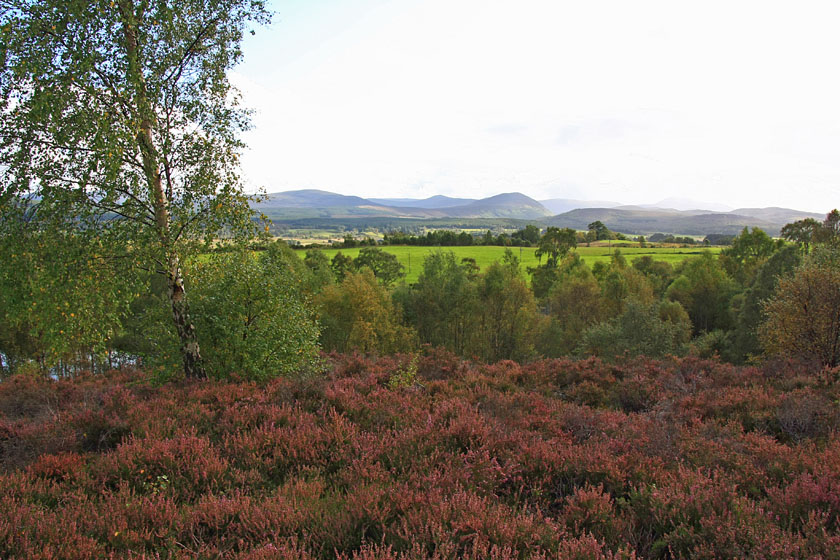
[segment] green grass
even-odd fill
[[[398,260],[405,268],[407,283],[416,282],[422,269],[424,259],[426,255],[435,251],[453,251],[458,259],[473,258],[482,270],[494,262],[503,258],[505,248],[492,246],[439,247],[399,246],[384,246],[382,249],[397,256]],[[721,248],[654,248],[623,247],[619,249],[630,263],[634,258],[644,255],[651,255],[657,260],[662,260],[675,264],[687,258],[695,257],[707,250],[717,254]],[[607,246],[581,246],[575,250],[590,267],[599,261],[609,262],[611,253],[616,250]],[[535,248],[523,248],[513,247],[511,249],[517,257],[520,257],[523,268],[540,264],[535,255]],[[360,248],[350,249],[322,249],[330,260],[339,251],[348,256],[357,257]],[[302,259],[305,255],[305,251],[296,251]]]

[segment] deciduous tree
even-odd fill
[[[547,256],[546,266],[553,268],[557,267],[560,259],[577,246],[577,239],[575,230],[568,228],[549,227],[540,239],[535,254],[540,261],[543,255]]]
[[[819,222],[811,217],[805,219],[796,221],[785,225],[781,230],[781,237],[796,244],[802,250],[804,254],[808,254],[821,226]]]
[[[138,0],[1,0],[0,5],[0,107],[0,207],[38,206],[32,223],[72,225],[96,236],[107,250],[130,258],[132,263],[166,276],[172,319],[180,339],[183,367],[188,377],[205,377],[198,341],[184,286],[183,262],[218,235],[247,230],[253,221],[238,177],[239,133],[247,124],[247,114],[238,106],[238,97],[228,80],[228,72],[242,57],[240,42],[248,26],[269,21],[263,0],[182,0],[178,2]]]
[[[689,314],[696,335],[706,331],[730,328],[732,320],[729,307],[729,303],[735,289],[733,283],[719,263],[717,258],[707,251],[699,257],[685,261],[679,275],[668,288],[665,294],[666,298],[679,302]]]
[[[815,250],[791,276],[782,278],[774,295],[764,306],[765,320],[759,329],[759,337],[766,351],[770,353],[818,359],[824,365],[832,367],[840,365],[840,249],[833,247],[823,247]]]
[[[388,290],[379,284],[370,269],[365,269],[357,273],[348,272],[341,284],[327,286],[316,298],[322,328],[321,341],[325,349],[345,352],[356,350],[363,352],[388,353],[407,351],[416,345],[416,336],[413,330],[402,325],[400,319],[401,311],[394,306]]]
[[[781,246],[759,228],[754,228],[750,231],[745,227],[739,235],[735,237],[730,247],[722,251],[719,258],[724,268],[730,276],[742,285],[749,285],[752,281],[758,267],[765,261]]]
[[[367,247],[360,250],[359,254],[353,263],[357,271],[363,268],[369,268],[380,283],[386,286],[390,286],[400,278],[405,276],[403,265],[399,263],[396,255],[384,251],[375,247]]]
[[[411,322],[416,328],[422,342],[444,347],[463,355],[469,338],[476,328],[475,310],[477,289],[474,280],[478,271],[474,269],[475,263],[465,262],[458,263],[452,251],[434,251],[425,257],[422,271],[408,298],[406,312]]]

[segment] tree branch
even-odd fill
[[[198,45],[200,41],[204,39],[204,34],[217,24],[221,17],[217,17],[208,21],[204,27],[197,33],[195,38],[191,42],[185,50],[179,62],[173,70],[168,73],[163,79],[164,82],[168,82],[177,83],[180,79],[189,61],[195,53],[195,49]]]

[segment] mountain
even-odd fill
[[[485,218],[542,219],[551,216],[552,212],[535,200],[520,193],[506,193],[479,200],[469,199],[457,199],[441,196],[432,197],[424,200],[406,199],[366,199],[318,190],[298,190],[268,194],[265,201],[255,204],[254,208],[265,213],[274,220],[317,218],[380,217],[411,218]],[[424,202],[427,206],[418,206]]]
[[[264,201],[257,204],[257,208],[316,208],[349,207],[371,205],[371,201],[355,196],[348,196],[321,190],[307,189],[266,194]]]
[[[491,217],[500,218],[535,219],[545,218],[551,216],[552,212],[536,200],[517,192],[512,193],[505,193],[479,200],[466,205],[453,207],[445,209],[449,216],[466,218],[470,217],[479,218],[487,218]]]
[[[336,220],[379,219],[446,220],[452,219],[469,220],[499,219],[532,221],[544,226],[548,225],[585,230],[591,222],[600,221],[613,230],[631,234],[649,234],[657,232],[701,236],[711,233],[737,234],[745,227],[758,227],[775,236],[785,224],[809,217],[822,221],[823,215],[784,208],[743,208],[728,212],[697,209],[696,205],[722,208],[718,205],[677,198],[666,199],[656,204],[665,204],[669,208],[660,208],[649,205],[621,206],[612,202],[585,201],[570,199],[553,199],[539,202],[521,193],[505,193],[478,200],[436,196],[425,199],[369,199],[310,189],[281,192],[267,195],[266,200],[253,206],[276,221]],[[569,210],[554,214],[565,207]]]
[[[610,208],[622,205],[617,202],[605,201],[587,200],[569,199],[557,198],[555,199],[541,200],[540,203],[554,214],[558,214],[581,208]]]
[[[458,198],[454,198],[441,195],[436,195],[429,198],[423,199],[399,198],[394,199],[384,198],[373,198],[367,199],[371,202],[385,206],[408,208],[415,208],[434,209],[447,208],[470,204],[477,199]]]
[[[695,211],[704,210],[710,212],[730,212],[734,210],[730,207],[720,203],[697,201],[697,200],[681,197],[670,197],[650,205],[641,205],[648,208],[672,209],[682,211]]]
[[[820,214],[795,210],[786,208],[772,207],[766,208],[741,208],[735,210],[731,213],[758,218],[769,221],[785,224],[808,218],[812,218],[822,222],[825,218],[825,214]]]
[[[771,235],[778,235],[781,229],[788,221],[772,220],[730,212],[726,213],[697,213],[689,211],[625,207],[619,208],[598,208],[578,209],[555,216],[546,221],[549,225],[579,229],[587,229],[589,223],[600,221],[613,230],[633,234],[649,234],[658,232],[702,236],[712,233],[737,234],[745,227],[759,227]]]

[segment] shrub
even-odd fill
[[[277,378],[263,384],[222,380],[150,386],[139,373],[82,379],[74,383],[9,379],[0,386],[0,416],[0,558],[210,557],[217,558],[499,559],[597,558],[836,557],[840,544],[840,438],[836,431],[837,372],[798,370],[790,363],[783,378],[775,368],[738,367],[692,357],[658,362],[641,358],[611,365],[597,359],[477,364],[459,359],[447,351],[429,349],[415,361],[421,382],[409,390],[391,390],[389,382],[412,369],[415,358],[333,354],[330,374],[317,378]],[[121,426],[131,432],[105,445],[90,445],[80,431],[98,427],[104,435]]]
[[[612,361],[624,355],[632,356],[643,355],[652,358],[681,353],[689,325],[660,318],[658,305],[643,305],[634,301],[628,301],[624,312],[619,317],[589,328],[584,332],[579,349],[579,353],[595,355]]]
[[[195,286],[191,294],[191,304],[196,313],[196,326],[203,355],[206,359],[208,371],[215,377],[224,378],[234,373],[248,379],[260,379],[296,373],[311,366],[317,355],[318,328],[303,296],[303,266],[293,254],[297,267],[293,269],[280,249],[257,255],[242,251],[213,254],[210,260],[196,263],[192,275]]]

